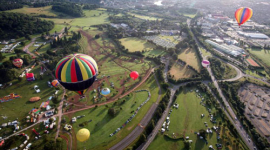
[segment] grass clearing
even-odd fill
[[[214,108],[216,107],[211,107],[205,104],[205,108],[201,103],[201,98],[197,96],[197,92],[194,92],[195,88],[184,88],[184,91],[180,92],[175,102],[180,105],[178,109],[173,108],[170,116],[170,120],[169,131],[165,131],[164,134],[158,134],[154,141],[150,145],[148,149],[151,150],[159,150],[166,149],[170,150],[179,149],[185,149],[184,145],[184,141],[181,137],[189,136],[189,140],[192,140],[191,149],[194,150],[200,149],[201,150],[208,150],[210,144],[216,149],[215,143],[222,143],[223,149],[242,149],[236,146],[233,142],[236,138],[231,134],[227,127],[221,126],[218,124],[214,124],[210,122],[210,117],[207,108],[210,108],[212,114],[216,114],[214,117],[218,123],[220,120],[223,124],[223,121],[219,115],[219,112]],[[201,128],[206,130],[210,127],[213,133],[206,134],[206,138],[208,142],[208,144],[205,143],[205,141],[200,139],[194,132],[198,132]],[[218,135],[214,129],[211,128],[214,126],[219,127],[220,131],[219,131],[221,139],[222,140],[218,140],[217,137]],[[225,144],[227,141],[232,144],[225,148]],[[200,94],[206,99],[209,97],[203,93]],[[181,139],[173,139],[174,136]],[[204,126],[207,121],[208,127]],[[204,114],[204,117],[201,117],[201,114]],[[228,138],[222,138],[226,136]],[[191,92],[190,90],[194,90]]]
[[[147,40],[143,40],[138,38],[132,37],[127,37],[129,38],[124,38],[120,39],[122,45],[125,46],[126,50],[127,48],[129,52],[141,51],[145,50],[143,51],[151,50],[155,48],[155,45],[146,41]]]
[[[166,54],[166,51],[165,50],[157,49],[153,49],[155,50],[151,50],[143,53],[145,55],[143,56],[153,57],[162,56]]]
[[[198,54],[196,54],[194,49],[187,48],[178,55],[178,58],[186,62],[188,66],[189,65],[191,66],[195,69],[199,72],[200,72],[201,67],[198,56],[196,55]]]
[[[208,50],[207,52],[204,48],[200,48],[200,52],[201,51],[203,56],[206,57],[212,57],[212,55]]]
[[[110,108],[114,108],[118,109],[122,108],[118,114],[114,117],[110,117],[108,114],[108,110],[105,106],[101,106],[95,109],[95,108],[79,112],[73,115],[75,116],[82,115],[87,115],[83,118],[77,120],[79,121],[73,125],[76,132],[81,128],[77,126],[83,122],[87,121],[91,119],[92,121],[85,126],[85,128],[89,129],[91,133],[91,137],[87,142],[81,143],[77,142],[78,149],[82,149],[86,147],[92,149],[107,149],[114,145],[130,133],[137,125],[151,106],[156,100],[158,95],[158,90],[155,79],[152,75],[146,82],[136,90],[144,89],[148,89],[151,93],[151,97],[149,101],[140,109],[135,117],[128,124],[112,137],[109,137],[110,134],[114,132],[117,128],[121,127],[126,121],[133,113],[130,112],[137,109],[142,102],[146,100],[148,96],[148,92],[143,92],[133,93],[117,101],[118,103],[117,105],[109,104],[108,107]],[[120,104],[123,100],[124,99],[127,101],[123,104]]]
[[[222,78],[225,79],[229,79],[237,76],[237,71],[232,67],[226,64],[226,68]]]
[[[166,40],[175,44],[178,44],[179,42],[180,41],[174,38],[176,37],[177,39],[178,36],[169,36],[159,35],[160,38]]]
[[[249,49],[249,52],[256,56],[261,60],[259,61],[263,61],[267,66],[270,66],[270,58],[269,60],[270,55],[270,51],[269,50],[259,49]]]
[[[44,15],[56,17],[60,14],[61,14],[61,13],[53,11],[51,8],[52,8],[52,6],[48,6],[35,8],[27,6],[22,7],[24,8],[9,10],[5,12],[14,12],[26,14],[34,16]]]
[[[176,63],[175,62],[169,71],[169,73],[172,77],[173,78],[177,80],[180,79],[189,78],[197,74],[192,70],[187,68],[187,66],[183,66],[179,65]]]
[[[97,25],[107,23],[109,23],[108,16],[108,15],[106,11],[97,9],[98,10],[84,10],[85,17],[79,18],[75,18],[70,24],[70,25],[75,26],[82,26],[80,27],[86,26]]]
[[[145,20],[163,20],[160,18],[154,17],[142,15],[137,14],[133,13],[128,13],[128,14],[133,16],[137,18],[139,18]]]

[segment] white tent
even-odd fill
[[[37,89],[36,92],[39,93],[40,91],[40,89]]]

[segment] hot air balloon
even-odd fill
[[[206,67],[211,63],[207,60],[203,60],[202,62],[202,66],[205,67]]]
[[[51,84],[52,86],[57,87],[59,84],[58,79],[57,81],[56,79],[52,81]]]
[[[130,73],[130,77],[134,80],[138,78],[139,77],[139,73],[137,71],[133,71]]]
[[[14,66],[19,67],[17,68],[21,68],[22,64],[23,64],[23,60],[21,59],[14,59],[13,62]]]
[[[32,73],[26,73],[26,77],[27,81],[34,81],[35,79],[34,74]]]
[[[98,73],[98,67],[96,61],[91,57],[87,55],[83,54],[72,54],[65,57],[61,60],[58,63],[56,67],[55,75],[61,85],[65,87],[66,89],[77,92],[78,93],[82,96],[86,91],[86,89],[90,87],[94,82]]]
[[[90,131],[88,129],[84,128],[82,129],[81,129],[77,132],[76,137],[78,141],[83,142],[89,139],[90,135]]]
[[[110,89],[108,88],[103,88],[101,91],[101,95],[106,96],[108,96],[110,93]]]
[[[246,7],[242,7],[238,9],[237,9],[235,13],[235,17],[237,21],[239,26],[240,26],[250,19],[251,18],[253,14],[253,10],[250,8]]]

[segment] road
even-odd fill
[[[251,139],[249,142],[249,138],[246,136],[248,135],[246,131],[244,129],[240,129],[240,127],[242,127],[241,123],[233,118],[236,117],[236,116],[233,110],[229,106],[229,102],[228,104],[227,100],[223,94],[212,72],[210,67],[207,67],[207,72],[208,70],[210,77],[211,75],[211,79],[219,94],[222,99],[222,100],[227,108],[228,109],[224,109],[224,111],[226,115],[235,127],[239,134],[242,138],[245,143],[249,148],[249,149],[253,149],[254,145],[255,145]],[[198,47],[201,47],[200,43],[197,40],[195,36],[193,36],[194,39]],[[190,27],[190,21],[187,21],[188,27]],[[193,33],[191,29],[190,31]],[[200,53],[201,55],[203,54],[201,53]],[[222,105],[221,102],[220,105]]]
[[[109,149],[112,150],[121,150],[125,148],[130,144],[138,137],[139,137],[144,130],[144,127],[147,126],[147,125],[152,118],[154,114],[157,107],[158,107],[158,103],[160,99],[161,95],[161,90],[160,85],[156,77],[156,75],[154,76],[159,88],[159,95],[155,103],[153,104],[152,105],[145,116],[144,117],[139,124],[131,133],[118,143]]]
[[[176,91],[172,88],[170,89],[171,93],[170,97],[167,107],[163,113],[162,117],[159,120],[154,129],[150,135],[150,136],[147,137],[147,141],[146,142],[141,149],[142,150],[146,150],[147,148],[151,143],[152,142],[159,131],[160,127],[161,128],[164,121],[168,115],[170,107],[172,103],[175,92]]]
[[[58,138],[61,125],[62,118],[61,120],[62,116],[62,110],[64,98],[65,93],[66,95],[66,91],[65,88],[62,96],[61,101],[58,107],[58,112],[57,116],[59,117],[58,121],[57,130],[55,138],[55,140]]]

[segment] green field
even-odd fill
[[[196,75],[196,73],[192,70],[187,68],[187,66],[183,66],[179,65],[176,63],[174,63],[169,71],[169,76],[170,74],[172,78],[177,80],[180,79],[189,78],[193,76],[191,75]]]
[[[57,16],[61,13],[57,12],[56,12],[51,9],[52,7],[53,6],[49,6],[43,7],[33,8],[26,6],[25,7],[18,9],[9,10],[6,12],[13,12],[22,13],[30,15],[37,16],[42,14],[44,15],[56,17]]]
[[[249,49],[249,52],[256,56],[260,59],[260,61],[264,62],[267,66],[270,66],[270,61],[269,56],[270,58],[270,54],[269,50],[257,49]]]
[[[6,88],[0,90],[0,97],[3,97],[10,94],[11,93],[15,93],[21,96],[23,98],[18,98],[10,101],[8,102],[1,103],[1,110],[3,110],[0,115],[7,116],[9,120],[13,120],[17,118],[19,118],[20,123],[21,122],[25,122],[21,120],[26,117],[31,109],[35,107],[39,107],[42,102],[46,101],[48,97],[52,95],[55,91],[55,88],[51,88],[47,86],[47,81],[52,78],[50,75],[45,74],[41,80],[40,77],[36,80],[31,82],[30,81],[26,81],[25,77],[23,77],[23,80],[19,82],[20,81],[12,81],[13,85]],[[33,103],[29,102],[30,97],[35,97],[38,96],[42,99],[40,101]],[[39,76],[40,67],[41,66],[37,66],[31,71],[29,71],[35,73],[35,77]],[[33,90],[34,85],[38,85],[41,92],[40,93],[36,93],[34,89]],[[0,120],[0,124],[8,122],[6,121],[8,120],[4,120],[1,116]],[[62,92],[59,92],[58,95],[60,96]]]
[[[229,79],[235,77],[237,74],[236,70],[230,66],[228,65],[226,65],[226,68],[224,74],[223,72],[223,77],[221,78],[225,79]]]
[[[128,13],[128,14],[136,17],[137,18],[138,18],[146,20],[161,20],[161,18],[158,18],[149,16],[141,15],[133,13]]]
[[[141,86],[136,90],[144,89],[148,89],[151,93],[151,97],[149,101],[140,109],[135,117],[128,124],[112,137],[108,136],[112,133],[118,128],[122,126],[126,121],[130,117],[133,115],[132,111],[135,111],[140,104],[146,100],[148,96],[148,92],[143,92],[133,93],[117,101],[117,104],[108,104],[108,109],[104,106],[101,106],[95,109],[95,108],[88,110],[77,112],[73,116],[83,115],[87,115],[83,118],[79,119],[77,123],[73,124],[73,128],[74,128],[76,133],[80,128],[78,125],[83,122],[87,121],[91,119],[92,121],[85,126],[85,128],[89,129],[91,133],[91,137],[87,142],[81,143],[77,141],[77,148],[82,149],[85,147],[92,149],[107,149],[114,145],[130,133],[137,125],[143,117],[153,103],[157,100],[158,94],[158,87],[155,80],[153,76],[148,79],[146,83]],[[115,108],[121,111],[114,117],[108,116],[108,110],[110,108]],[[122,102],[125,99],[126,101],[123,105]],[[122,108],[122,110],[119,109]]]
[[[201,67],[201,62],[199,62],[199,58],[198,58],[197,54],[196,54],[194,49],[189,49],[189,48],[181,52],[178,56],[178,58],[186,62],[187,64],[191,66],[199,72]]]
[[[178,44],[179,42],[179,40],[175,40],[177,39],[173,38],[178,36],[169,36],[159,35],[160,38],[174,43],[174,44]]]
[[[165,50],[153,49],[155,50],[151,50],[143,53],[144,56],[153,57],[162,56],[166,54],[166,51]]]
[[[205,48],[200,48],[200,49],[202,53],[203,57],[212,57],[212,54],[204,49]]]
[[[220,121],[223,122],[219,115],[218,111],[216,111],[214,107],[210,107],[207,104],[205,108],[201,103],[200,105],[201,98],[197,96],[197,92],[193,92],[197,89],[193,88],[191,93],[190,88],[185,88],[178,96],[175,102],[180,105],[178,109],[171,107],[172,111],[170,115],[170,120],[169,131],[167,131],[163,134],[159,134],[150,145],[148,149],[151,150],[159,150],[168,149],[166,150],[184,149],[184,143],[182,137],[189,136],[189,140],[192,140],[191,149],[194,150],[200,149],[203,150],[208,150],[209,145],[214,145],[212,146],[216,149],[215,143],[220,143],[224,144],[226,140],[231,143],[228,149],[234,149],[237,147],[233,143],[235,139],[229,132],[229,131],[222,126],[218,125]],[[200,139],[194,132],[198,132],[201,128],[207,130],[207,128],[212,128],[213,126],[217,126],[221,129],[220,133],[220,137],[226,136],[228,139],[221,139],[219,142],[217,139],[217,133],[212,129],[213,133],[206,134],[206,138],[208,142],[208,144],[205,143],[205,141]],[[210,122],[210,117],[207,108],[211,108],[211,113],[215,115],[216,120],[218,124],[214,124]],[[209,98],[203,93],[201,93],[205,99]],[[204,126],[207,121],[208,127]],[[201,114],[204,114],[204,117],[201,117]],[[223,149],[226,149],[225,146],[223,146]],[[175,137],[177,139],[172,139]]]
[[[137,38],[133,37],[130,37],[126,38],[120,39],[122,45],[125,46],[125,49],[128,49],[129,52],[141,51],[145,50],[143,51],[151,50],[155,48],[155,45],[147,42],[148,41]]]

